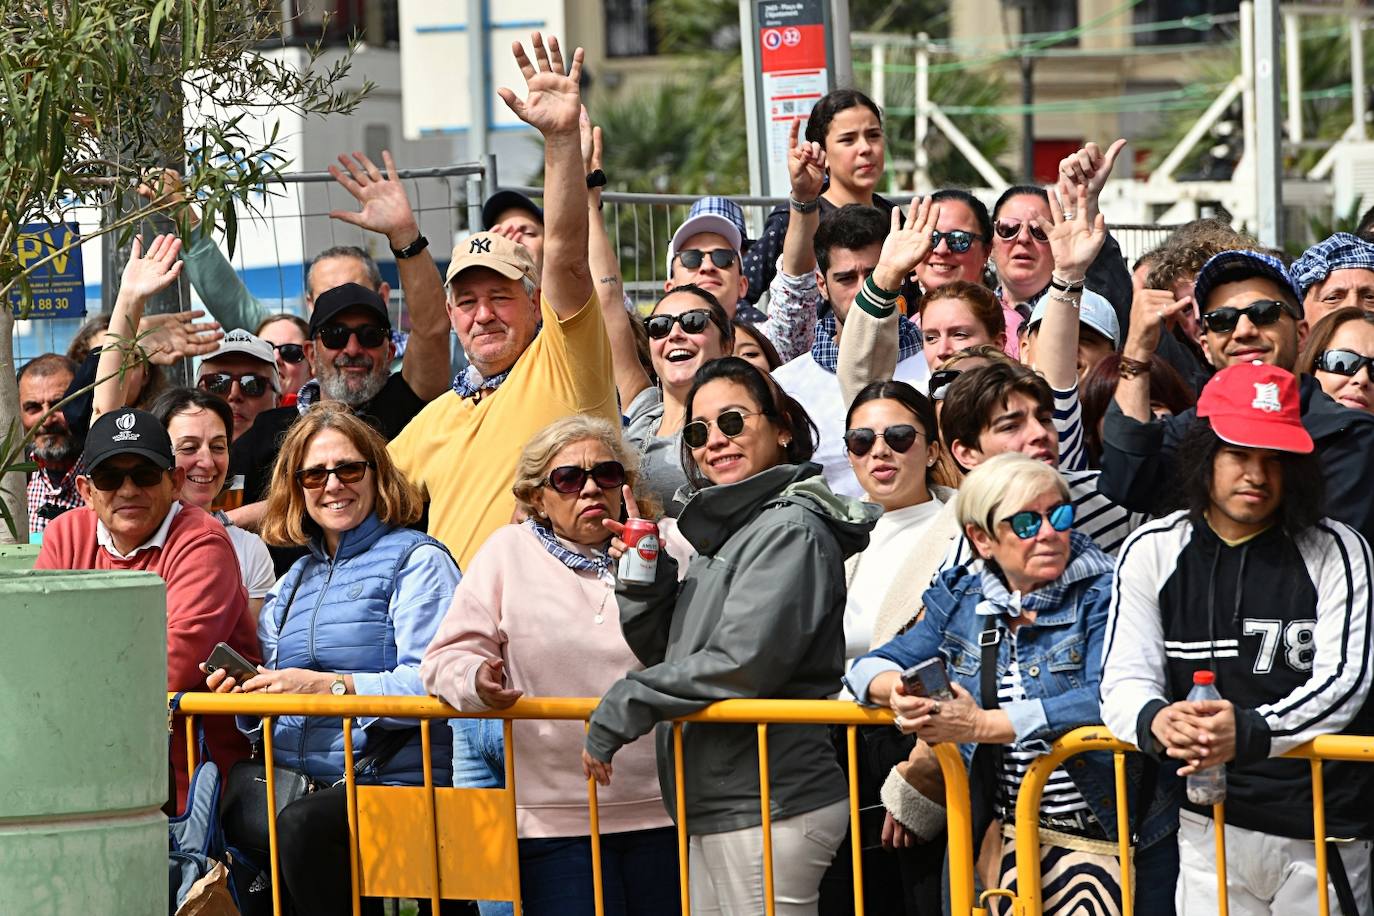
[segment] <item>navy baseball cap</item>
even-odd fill
[[[87,471],[93,471],[106,460],[119,455],[132,454],[146,459],[162,470],[170,470],[174,464],[172,444],[165,427],[152,413],[132,408],[125,408],[102,414],[92,423],[86,437],[83,461]]]
[[[1277,257],[1261,252],[1250,250],[1229,250],[1220,252],[1209,259],[1196,276],[1194,286],[1194,303],[1200,315],[1208,311],[1207,298],[1217,286],[1256,277],[1262,277],[1273,281],[1295,306],[1299,317],[1303,314],[1302,297],[1295,286],[1287,268]]]
[[[483,229],[490,230],[496,225],[499,215],[511,209],[517,209],[530,213],[542,226],[544,222],[544,211],[525,194],[512,190],[500,190],[493,194],[483,205],[482,211]]]

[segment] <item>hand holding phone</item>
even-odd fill
[[[946,701],[955,699],[947,673],[943,659],[936,657],[921,662],[905,670],[901,675],[901,679],[908,695]]]
[[[207,675],[218,670],[223,670],[239,684],[258,673],[257,666],[248,660],[224,642],[218,642],[208,659],[204,663]]]

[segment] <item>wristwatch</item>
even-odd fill
[[[330,694],[337,696],[342,696],[347,694],[347,687],[344,675],[336,673],[335,678],[330,687]]]
[[[602,169],[599,168],[594,170],[586,175],[586,184],[589,189],[606,186],[609,183],[607,177]]]
[[[796,198],[789,195],[790,208],[795,211],[804,214],[813,212],[819,208],[819,197],[807,202],[800,201]]]
[[[429,243],[425,236],[421,234],[413,242],[401,249],[392,249],[393,256],[397,259],[406,259],[415,256],[427,248]]]

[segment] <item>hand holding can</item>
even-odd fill
[[[618,561],[617,574],[620,581],[635,584],[650,584],[654,580],[660,543],[658,525],[651,520],[638,517],[638,508],[630,487],[626,484],[622,489],[623,502],[627,518],[624,523],[608,519],[602,522],[613,535],[608,552],[610,557]]]

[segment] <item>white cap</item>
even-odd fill
[[[226,334],[215,351],[203,357],[201,362],[202,370],[205,364],[231,354],[242,354],[264,363],[270,368],[270,377],[273,389],[279,392],[280,384],[277,371],[276,354],[272,344],[242,329],[235,329]]]
[[[1107,299],[1094,291],[1085,288],[1082,292],[1079,307],[1079,322],[1107,339],[1117,348],[1121,346],[1119,322],[1115,310]],[[1028,330],[1032,329],[1040,323],[1044,316],[1048,303],[1049,295],[1043,295],[1033,310],[1027,325]]]

